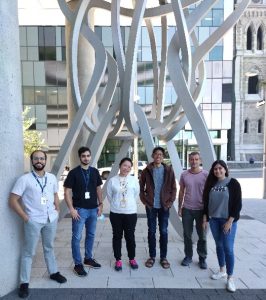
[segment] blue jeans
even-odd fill
[[[192,258],[193,254],[193,244],[192,239],[193,227],[194,219],[196,223],[196,230],[198,235],[197,250],[200,259],[206,259],[207,255],[207,247],[206,234],[206,230],[204,230],[202,225],[203,221],[203,211],[201,210],[195,210],[184,208],[182,210],[182,222],[183,226],[184,244],[184,248],[185,256],[191,258]]]
[[[237,228],[237,222],[233,222],[230,232],[226,234],[223,231],[223,225],[226,223],[227,219],[221,218],[211,218],[209,222],[211,231],[216,245],[216,250],[218,261],[220,267],[224,267],[226,264],[226,270],[228,275],[230,276],[233,274],[234,264],[234,241]]]
[[[43,251],[45,260],[49,274],[56,273],[58,270],[53,247],[56,234],[57,224],[57,219],[52,222],[42,223],[38,223],[34,221],[30,220],[24,223],[24,241],[21,258],[20,275],[20,283],[29,283],[30,279],[31,269],[33,256],[35,255],[36,249],[40,235],[41,235],[42,241]]]
[[[80,208],[76,208],[81,219],[77,220],[72,220],[72,255],[75,265],[82,264],[82,260],[80,250],[80,242],[82,238],[82,232],[85,224],[86,231],[85,240],[85,258],[87,259],[92,258],[92,251],[93,247],[96,228],[98,208],[88,209]]]
[[[164,208],[156,209],[158,208],[150,208],[146,207],[147,220],[148,228],[148,237],[149,253],[150,257],[155,258],[156,256],[156,233],[157,221],[157,217],[158,215],[158,220],[160,236],[160,241],[159,239],[160,247],[160,258],[166,258],[167,254],[168,234],[168,225],[169,213],[169,209],[165,210]]]

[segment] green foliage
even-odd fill
[[[23,115],[23,126],[24,146],[24,154],[27,158],[34,150],[44,149],[42,148],[47,147],[45,144],[43,137],[42,139],[42,134],[36,130],[31,130],[30,128],[35,121],[35,118],[32,118],[28,116],[30,111],[30,107],[26,107],[23,112],[22,117]]]

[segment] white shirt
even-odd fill
[[[139,184],[137,180],[134,176],[129,175],[125,177],[120,176],[116,175],[109,180],[107,186],[107,198],[110,203],[110,208],[111,212],[115,213],[126,214],[132,214],[137,213],[137,200],[139,196]],[[121,201],[124,199],[126,203],[121,205]]]
[[[26,214],[28,215],[31,220],[40,223],[47,223],[48,219],[52,222],[58,217],[58,213],[55,208],[54,201],[54,194],[58,192],[58,185],[56,177],[53,174],[45,172],[44,176],[41,177],[34,173],[38,179],[41,185],[41,187],[31,172],[21,176],[16,182],[11,192],[12,193],[21,196],[23,205],[24,205]],[[43,196],[46,200],[44,205],[41,201]],[[47,178],[46,186],[45,183],[45,178]],[[42,188],[45,184],[45,186],[42,193]]]

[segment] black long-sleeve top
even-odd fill
[[[240,217],[240,213],[242,206],[242,196],[241,187],[239,183],[235,178],[231,178],[227,186],[228,186],[229,197],[228,208],[229,215],[228,218],[233,217],[235,223]],[[204,206],[204,213],[207,217],[207,221],[209,221],[209,214],[208,210],[209,202],[209,195],[203,198]]]

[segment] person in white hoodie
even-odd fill
[[[121,256],[122,238],[124,233],[129,260],[130,267],[133,269],[138,269],[138,265],[135,259],[135,250],[136,246],[135,239],[135,229],[137,221],[137,200],[139,196],[139,185],[137,179],[133,176],[129,175],[133,164],[130,158],[124,157],[119,164],[119,174],[113,177],[108,181],[107,188],[107,197],[110,204],[110,220],[113,231],[113,240],[112,240],[114,256],[116,260],[115,267],[115,271],[122,271],[122,265]]]

